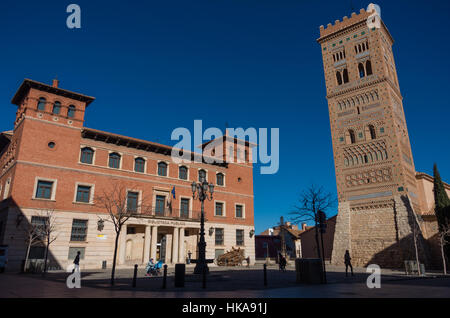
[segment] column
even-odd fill
[[[150,257],[153,258],[154,262],[156,262],[157,243],[157,238],[158,226],[152,226],[151,243],[151,253]]]
[[[126,249],[126,241],[127,229],[127,225],[123,225],[120,233],[119,240],[119,249],[118,254],[119,252],[119,257],[118,264],[123,264],[125,263]]]
[[[148,261],[150,257],[150,252],[151,234],[151,230],[149,225],[146,225],[145,228],[144,248],[143,261],[144,263],[148,262]]]
[[[182,228],[179,228],[180,233],[179,234],[179,245],[178,262],[184,264],[185,262],[185,250],[184,241],[185,237],[184,236],[185,232],[185,228],[181,227]]]
[[[174,228],[173,232],[172,251],[172,261],[173,263],[177,263],[178,259],[179,239],[179,228],[175,227]]]

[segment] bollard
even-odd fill
[[[138,266],[136,263],[134,266],[134,273],[133,277],[132,286],[134,289],[136,286],[136,282],[137,272]]]
[[[185,264],[175,264],[175,279],[174,284],[175,282],[175,287],[184,287],[185,283]]]
[[[205,289],[206,287],[206,267],[203,268],[202,279],[202,288]]]
[[[267,266],[266,264],[262,265],[264,266],[264,286],[267,286]]]
[[[166,289],[167,273],[167,267],[168,267],[166,263],[164,266],[163,281],[162,289]]]

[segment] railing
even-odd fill
[[[146,217],[161,218],[165,218],[181,220],[192,220],[199,221],[201,216],[201,211],[193,211],[189,210],[189,211],[178,209],[172,208],[164,208],[164,209],[153,207],[142,207],[136,212],[131,212],[133,217]]]

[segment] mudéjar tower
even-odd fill
[[[419,207],[416,185],[415,170],[392,48],[393,39],[382,19],[375,20],[375,10],[361,9],[359,14],[352,13],[350,18],[346,17],[324,27],[320,25],[320,37],[317,41],[321,45],[332,138],[339,206],[332,257],[332,264],[343,264],[345,250],[349,250],[354,264],[358,266],[365,266],[373,263],[385,267],[401,267],[405,259],[415,259],[415,245],[412,238],[418,221],[414,210]]]

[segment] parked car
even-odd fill
[[[0,272],[4,272],[5,271],[8,260],[8,246],[4,245],[0,245]]]

